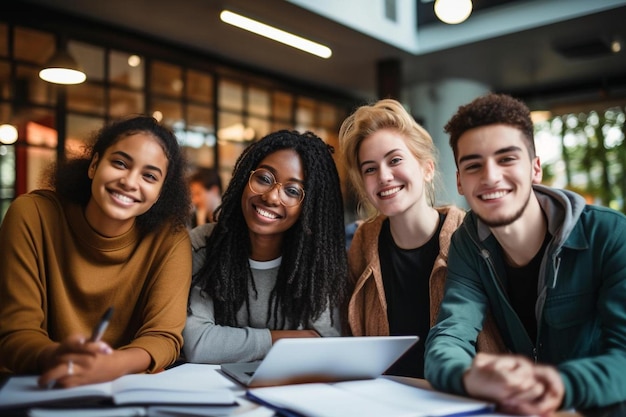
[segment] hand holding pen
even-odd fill
[[[110,346],[101,340],[110,322],[113,311],[113,307],[109,307],[94,328],[90,337],[88,340],[82,339],[77,335],[72,336],[63,342],[56,355],[70,356],[70,358],[66,359],[50,370],[44,373],[40,379],[40,385],[50,388],[60,383],[67,384],[62,380],[75,375],[78,362],[74,362],[81,358],[76,356],[81,350],[86,349],[83,353],[91,352],[91,356],[96,353],[95,346],[87,348],[86,344],[96,343],[101,346],[96,348],[98,353],[107,355],[112,353]],[[82,359],[80,359],[81,367],[84,368],[85,364]]]

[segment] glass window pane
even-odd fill
[[[5,99],[9,99],[11,96],[11,87],[10,70],[10,66],[8,62],[0,62],[0,98]]]
[[[151,91],[154,93],[176,98],[181,97],[183,89],[182,72],[182,67],[159,61],[154,61],[151,65],[152,72],[151,75]]]
[[[220,160],[220,173],[227,183],[237,159],[241,153],[250,142],[245,139],[246,132],[241,115],[223,112],[220,112],[218,120],[220,127],[218,131],[218,141]],[[248,136],[249,140],[253,138]]]
[[[56,49],[54,36],[50,33],[21,27],[16,27],[14,31],[15,38],[14,43],[14,53],[15,59],[39,64],[41,65],[51,58]]]
[[[105,115],[105,104],[104,100],[105,94],[104,87],[100,85],[96,85],[88,82],[85,83],[67,86],[66,90],[67,94],[67,105],[69,110],[74,111],[78,111],[96,113],[101,115]]]
[[[187,73],[187,98],[190,100],[198,103],[209,104],[213,102],[213,79],[212,75],[190,70]]]
[[[55,86],[39,78],[39,69],[34,67],[30,67],[19,65],[17,69],[17,78],[15,86],[16,87],[15,91],[16,97],[27,102],[46,105],[52,105],[56,104],[56,94],[54,94],[54,90]]]
[[[85,73],[87,77],[87,81],[104,81],[104,62],[105,58],[104,49],[96,46],[75,41],[70,41],[68,44],[68,51]]]
[[[178,101],[159,99],[154,99],[151,111],[155,118],[174,130],[180,129],[184,126],[184,122],[182,114],[182,104]]]
[[[244,108],[243,103],[243,86],[239,83],[227,80],[220,80],[218,90],[218,105],[220,109],[226,109],[236,111],[243,111]]]
[[[25,140],[30,145],[45,147],[56,149],[58,141],[58,134],[54,124],[54,116],[51,112],[49,115],[43,115],[39,116],[34,113],[32,118],[25,123],[26,129],[25,128],[26,135]]]
[[[94,132],[98,130],[103,126],[104,122],[103,118],[71,114],[68,113],[66,130],[67,129],[65,144],[66,157],[76,157],[81,155],[85,152],[85,147],[89,142]]]
[[[136,92],[124,90],[117,88],[109,88],[109,114],[114,118],[123,117],[132,114],[141,114],[145,112],[144,101],[144,94],[140,92]]]
[[[291,123],[282,121],[274,121],[272,124],[272,131],[287,129],[290,130],[294,129],[293,125]]]
[[[291,94],[280,92],[273,92],[273,114],[274,118],[289,121],[292,119],[292,115],[293,97]]]
[[[315,101],[310,99],[303,98],[299,98],[297,103],[296,116],[296,129],[304,131],[305,130],[311,130],[314,124],[315,110]]]
[[[267,119],[250,117],[247,124],[254,132],[254,139],[259,139],[270,133],[271,125],[270,121]]]
[[[144,59],[137,55],[114,50],[109,53],[109,80],[111,84],[125,86],[140,89],[144,87]]]
[[[337,127],[338,121],[338,116],[337,118],[338,113],[337,109],[333,106],[328,104],[320,104],[318,111],[318,117],[319,125],[329,129],[333,129]]]
[[[215,133],[215,128],[213,122],[213,111],[212,107],[207,107],[192,105],[187,105],[187,128],[199,131],[206,133]]]
[[[250,88],[248,94],[248,113],[259,116],[264,116],[268,117],[270,114],[270,96],[267,91],[255,88]]]
[[[0,56],[8,56],[8,28],[6,24],[0,23]]]
[[[215,128],[213,125],[213,109],[208,107],[192,106],[187,106],[187,129],[184,134],[184,138],[179,136],[179,139],[185,148],[187,160],[191,166],[215,166],[215,148],[216,144],[215,133]]]
[[[56,161],[56,149],[40,147],[31,147],[26,148],[27,157],[26,158],[26,193],[42,187],[43,183],[42,175],[48,167]]]
[[[42,174],[50,165],[56,161],[57,154],[56,150],[57,144],[57,132],[53,127],[53,113],[39,113],[33,112],[31,120],[25,123],[26,142],[31,145],[25,148],[26,154],[25,173],[26,171],[25,184],[25,192],[29,192],[42,186]]]

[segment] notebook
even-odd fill
[[[419,340],[418,336],[371,336],[363,337],[286,338],[278,340],[272,347],[264,359],[256,362],[221,364],[221,371],[243,385],[249,387],[257,387],[316,382],[329,382],[368,379],[377,378],[383,373],[413,345]]]

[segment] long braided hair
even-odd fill
[[[243,215],[241,198],[250,174],[266,156],[279,150],[292,149],[300,156],[304,170],[304,188],[306,193],[299,218],[292,227],[285,232],[282,250],[282,260],[275,286],[271,294],[267,317],[274,317],[274,328],[283,328],[287,324],[294,329],[318,318],[329,307],[338,307],[343,303],[346,292],[347,267],[343,213],[343,204],[338,173],[332,155],[333,149],[311,132],[301,133],[294,131],[281,130],[270,134],[245,149],[239,157],[234,168],[232,178],[222,199],[222,204],[216,212],[217,222],[212,233],[207,237],[206,246],[207,258],[203,266],[194,277],[194,283],[212,297],[216,322],[229,326],[237,326],[236,314],[244,304],[249,308],[248,284],[252,277],[248,259],[251,251],[251,245],[247,225]],[[282,319],[278,322],[279,311]]]

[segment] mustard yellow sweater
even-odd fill
[[[62,201],[53,191],[40,190],[18,197],[10,206],[0,229],[0,367],[15,373],[40,373],[37,358],[45,347],[74,333],[89,335],[105,310],[111,305],[115,309],[112,320],[102,339],[116,349],[140,347],[152,356],[151,373],[173,363],[179,356],[183,342],[182,333],[186,317],[186,308],[191,276],[191,249],[187,230],[175,232],[167,224],[141,238],[135,227],[121,236],[110,238],[104,237],[93,230],[84,217],[82,207]]]

